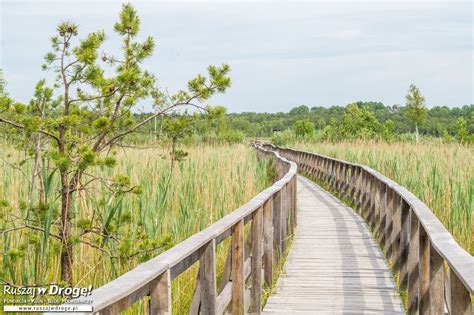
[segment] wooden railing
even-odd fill
[[[408,190],[369,167],[340,160],[317,154],[276,147],[266,144],[265,148],[279,152],[284,157],[297,163],[299,172],[329,186],[340,197],[352,202],[365,218],[377,237],[386,257],[391,263],[393,271],[399,275],[400,288],[407,291],[408,298],[407,305],[409,314],[444,314],[446,309],[450,314],[472,314],[471,296],[474,290],[474,258],[460,246],[428,207]]]
[[[281,258],[281,253],[285,252],[288,238],[296,224],[296,164],[281,157],[277,153],[255,146],[260,157],[266,155],[273,159],[280,179],[248,202],[225,217],[158,256],[142,264],[114,280],[95,290],[85,299],[93,301],[93,311],[102,314],[117,314],[149,295],[149,314],[171,314],[172,306],[171,281],[199,261],[199,268],[195,292],[190,309],[190,314],[221,314],[228,310],[233,314],[241,314],[245,312],[260,313],[262,306],[262,286],[272,284],[274,268]],[[220,279],[220,285],[217,289],[216,258],[216,247],[228,237],[232,237],[224,269]],[[251,224],[246,238],[245,225]]]

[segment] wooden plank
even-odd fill
[[[379,216],[380,216],[377,205],[378,201],[378,182],[375,177],[372,176],[372,185],[371,189],[372,201],[372,209],[373,217],[372,221],[373,233],[375,235],[377,234],[377,230],[380,219]]]
[[[216,314],[216,275],[215,252],[215,239],[210,242],[205,246],[200,262],[199,277],[201,306],[200,307],[201,313],[206,314]]]
[[[172,313],[171,309],[172,305],[171,300],[171,274],[169,269],[158,278],[156,284],[152,290],[150,294],[149,313],[152,314],[167,315]]]
[[[224,263],[224,268],[220,282],[219,287],[218,293],[220,294],[230,280],[231,275],[232,261],[232,245],[230,245],[228,249],[228,251],[225,264]]]
[[[270,199],[264,204],[263,213],[263,222],[264,244],[264,259],[263,263],[264,265],[264,279],[265,285],[270,286],[272,283],[273,277],[274,255],[273,251],[274,247],[273,242],[273,206],[274,199]]]
[[[369,196],[370,200],[369,205],[369,224],[371,228],[375,229],[376,223],[375,202],[375,188],[376,182],[374,177],[370,175],[369,182],[370,180]]]
[[[394,190],[392,193],[392,235],[391,237],[392,241],[391,245],[392,251],[391,249],[392,255],[391,254],[392,263],[392,269],[395,273],[400,271],[400,245],[401,223],[401,199],[399,195],[398,196]]]
[[[273,197],[273,241],[274,247],[273,251],[274,253],[274,258],[276,265],[280,260],[281,251],[282,233],[282,221],[283,223],[282,214],[282,210],[283,206],[282,199],[282,191],[278,191]]]
[[[419,271],[418,265],[419,257],[419,224],[418,219],[415,213],[410,208],[410,240],[409,244],[408,265],[408,298],[407,303],[408,313],[412,314],[416,314],[418,310],[418,303]]]
[[[236,224],[232,228],[232,314],[237,315],[241,315],[244,311],[244,244],[244,224],[243,219]]]
[[[278,278],[276,293],[270,296],[262,314],[293,314],[301,311],[307,314],[356,313],[392,313],[404,314],[403,306],[389,268],[367,225],[360,216],[333,196],[307,179],[299,178],[298,187],[298,227],[284,266],[284,273]]]
[[[430,279],[429,292],[430,314],[444,314],[445,290],[444,292],[445,276],[444,263],[442,258],[436,251],[432,246],[430,249]]]
[[[379,206],[379,210],[378,210],[380,214],[379,217],[379,241],[381,245],[384,245],[386,240],[385,227],[386,229],[386,221],[385,200],[385,196],[386,188],[385,184],[384,184],[380,182],[378,184]]]
[[[406,290],[408,283],[408,261],[409,243],[410,223],[409,216],[410,210],[408,204],[402,200],[401,209],[401,221],[400,244],[400,285],[401,289]]]
[[[281,220],[280,225],[281,223],[281,238],[280,249],[282,256],[286,251],[288,235],[288,216],[290,203],[289,200],[289,196],[288,185],[285,185],[282,189],[282,194],[281,192],[282,199]]]
[[[291,182],[292,188],[292,202],[293,200],[292,207],[293,207],[292,216],[293,227],[292,232],[294,233],[295,228],[296,230],[297,222],[297,178],[298,177],[294,176]]]
[[[367,218],[367,205],[369,201],[368,192],[369,185],[368,174],[367,172],[363,172],[362,180],[361,185],[362,185],[361,190],[361,203],[360,210],[364,218]]]
[[[429,300],[430,269],[429,270],[430,263],[430,245],[428,236],[424,230],[423,227],[419,226],[419,294],[419,313],[424,315],[430,313],[429,304],[430,304]]]
[[[450,288],[451,292],[450,294],[451,298],[450,309],[451,314],[468,315],[472,314],[472,309],[471,300],[469,292],[453,270],[450,270]]]
[[[232,282],[228,282],[227,284],[219,295],[217,296],[216,301],[216,313],[219,314],[223,314],[226,309],[229,305],[232,300]],[[244,279],[248,278],[251,272],[251,259],[249,258],[245,261],[244,266]]]
[[[363,171],[361,168],[357,168],[357,176],[355,186],[356,186],[355,191],[355,205],[356,209],[360,209],[361,201],[361,193],[362,181]]]
[[[252,243],[251,274],[251,283],[250,306],[250,312],[257,313],[261,311],[262,305],[261,297],[262,295],[262,268],[263,240],[262,234],[263,232],[263,209],[261,208],[254,213],[254,217],[252,223]]]
[[[385,239],[384,250],[386,257],[391,257],[392,249],[392,237],[393,219],[392,215],[393,201],[393,191],[390,187],[386,187],[385,210],[386,215],[385,216]]]

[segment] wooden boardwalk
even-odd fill
[[[404,308],[390,270],[382,253],[363,218],[335,197],[304,177],[299,176],[297,197],[298,207],[296,234],[285,264],[285,270],[278,280],[276,291],[268,300],[264,308],[263,314],[331,314],[335,313],[354,314],[405,314]]]
[[[426,205],[405,188],[369,167],[311,153],[254,142],[259,157],[269,157],[275,161],[279,179],[272,185],[223,218],[164,252],[95,290],[82,300],[91,301],[94,312],[117,314],[139,302],[149,303],[150,313],[164,315],[172,313],[172,281],[194,265],[200,264],[190,314],[260,314],[262,307],[262,289],[274,279],[280,256],[275,254],[285,249],[289,231],[297,230],[285,266],[286,272],[279,277],[276,291],[267,301],[262,314],[404,314],[403,306],[384,256],[396,263],[392,266],[400,275],[400,287],[407,290],[408,314],[444,314],[446,309],[451,314],[473,314],[471,297],[474,292],[473,256],[461,247]],[[369,224],[376,228],[387,251],[383,256],[364,219],[336,198],[309,180],[298,176],[297,172],[310,175],[353,201],[369,220]],[[231,242],[222,274],[216,272],[216,247],[229,237]],[[246,244],[245,239],[246,225],[250,227]]]

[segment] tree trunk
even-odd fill
[[[61,172],[61,183],[62,187],[61,192],[61,197],[62,201],[61,206],[61,231],[60,235],[62,244],[61,253],[61,279],[71,285],[73,284],[72,273],[73,256],[72,254],[71,231],[71,209],[72,191],[68,182],[67,173],[65,172]]]
[[[417,124],[415,124],[415,128],[416,138],[416,143],[420,142],[419,141],[419,133]]]

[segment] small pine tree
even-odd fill
[[[47,92],[50,98],[40,110],[32,110],[39,102],[33,102],[27,106],[0,99],[0,122],[28,135],[32,134],[41,135],[41,157],[49,159],[50,171],[47,177],[59,172],[60,190],[58,197],[61,201],[59,223],[60,221],[61,259],[61,280],[72,285],[73,253],[74,238],[72,233],[73,217],[71,211],[75,193],[79,191],[85,191],[85,185],[95,181],[105,182],[104,179],[91,177],[88,172],[93,166],[113,167],[115,157],[110,155],[113,147],[121,146],[126,137],[137,132],[156,117],[169,114],[179,106],[192,106],[204,109],[199,104],[217,93],[223,93],[230,85],[229,66],[224,65],[220,67],[208,66],[208,76],[199,75],[188,82],[187,89],[170,96],[157,89],[154,75],[142,67],[143,62],[152,55],[155,46],[153,38],[148,37],[142,42],[137,40],[140,27],[140,19],[132,5],[124,4],[113,30],[122,38],[122,47],[121,56],[117,57],[105,54],[99,59],[99,49],[107,38],[103,31],[91,33],[78,41],[79,27],[71,22],[63,22],[58,25],[56,35],[51,39],[52,51],[46,55],[43,69],[54,71],[57,76],[57,82],[54,87],[54,100],[43,82],[37,87],[38,97]],[[136,104],[147,100],[157,109],[154,114],[141,121],[136,121],[132,112]],[[127,178],[122,175],[113,186],[117,194],[130,191]]]

